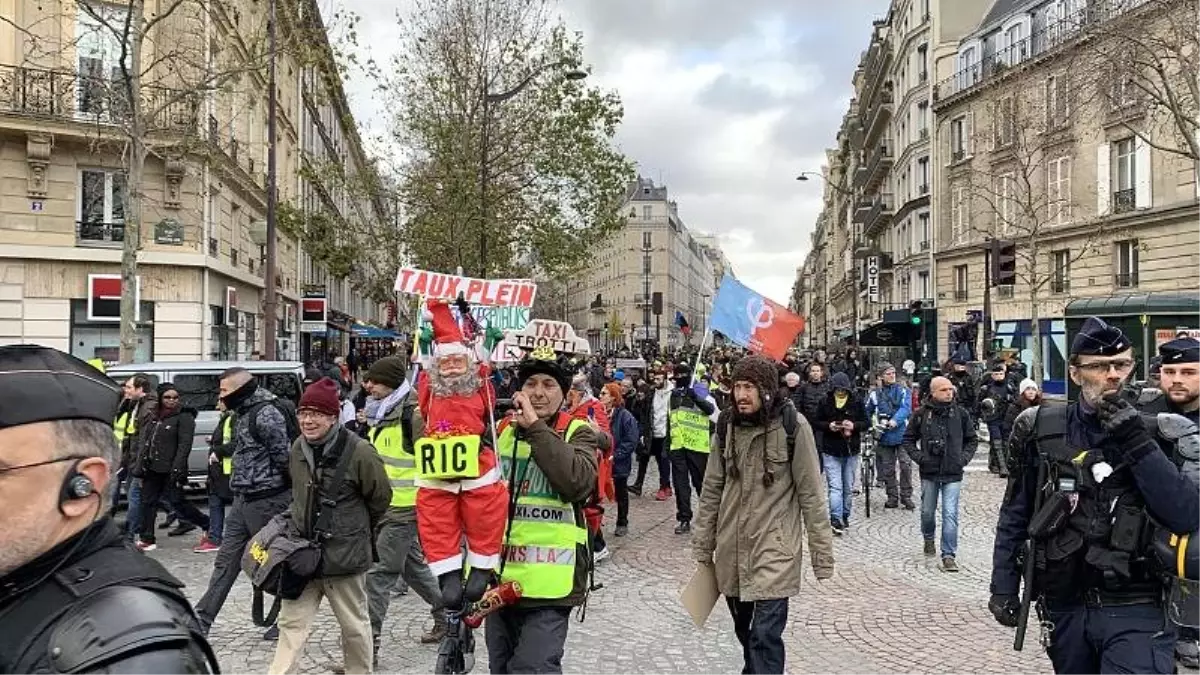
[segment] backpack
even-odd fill
[[[782,423],[785,433],[789,463],[794,458],[794,444],[798,430],[799,423],[798,418],[799,414],[793,404],[789,401],[782,406]],[[718,448],[723,449],[725,446],[729,427],[732,425],[731,410],[727,409],[721,412],[717,424],[717,430]]]
[[[293,403],[289,400],[278,397],[254,404],[246,413],[250,420],[249,426],[251,435],[260,446],[265,445],[258,425],[257,416],[260,410],[264,407],[270,405],[276,408],[281,414],[285,422],[286,431],[289,445],[295,441],[300,435],[300,431],[296,409]]]

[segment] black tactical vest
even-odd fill
[[[1095,589],[1113,597],[1154,599],[1158,595],[1160,586],[1152,549],[1153,527],[1129,468],[1112,465],[1112,473],[1098,482],[1092,468],[1105,461],[1101,449],[1072,447],[1067,436],[1068,406],[1039,406],[1034,431],[1040,461],[1047,463],[1047,482],[1041,486],[1043,510],[1057,503],[1067,513],[1055,530],[1037,542],[1035,563],[1037,592],[1053,599],[1078,599],[1086,590]]]

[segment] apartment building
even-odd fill
[[[629,187],[623,209],[627,218],[625,226],[595,247],[592,265],[585,273],[567,283],[567,320],[598,349],[634,343],[645,339],[654,340],[665,346],[682,346],[684,337],[675,325],[676,311],[683,313],[697,339],[707,328],[708,310],[722,275],[733,271],[714,236],[694,234],[683,223],[676,202],[670,198],[667,186],[657,185],[649,178],[639,177]],[[655,315],[652,301],[655,293],[662,293],[661,314]]]
[[[798,274],[795,294],[798,306],[810,306],[808,344],[834,344],[881,320],[886,309],[903,308],[915,299],[934,300],[933,237],[935,215],[930,207],[933,179],[931,143],[933,124],[931,73],[938,53],[953,52],[960,37],[974,29],[990,3],[986,0],[895,0],[884,17],[872,23],[870,38],[853,77],[854,96],[837,134],[837,146],[827,153],[825,207],[814,228],[811,250]]]
[[[1047,389],[1058,394],[1066,379],[1064,306],[1078,298],[1165,293],[1195,297],[1200,287],[1200,238],[1196,165],[1176,127],[1163,121],[1163,102],[1149,97],[1135,79],[1157,77],[1151,73],[1129,70],[1106,55],[1125,53],[1124,35],[1132,42],[1194,21],[1195,3],[1115,0],[1056,0],[1033,2],[997,0],[978,28],[961,40],[952,59],[948,58],[935,91],[934,203],[939,334],[944,335],[971,310],[982,311],[988,278],[984,249],[988,237],[1017,243],[1016,284],[993,288],[990,299],[996,339],[1032,358],[1033,326],[1038,326]],[[1141,81],[1163,92],[1164,81]]]
[[[61,0],[41,3],[17,2],[0,7],[0,241],[0,342],[40,342],[86,358],[118,359],[119,297],[132,292],[138,299],[136,360],[238,359],[262,351],[266,339],[275,339],[280,359],[306,357],[314,346],[344,353],[353,322],[376,319],[380,306],[354,293],[345,279],[334,279],[305,253],[303,243],[281,231],[277,251],[278,335],[262,336],[267,152],[267,88],[265,69],[246,67],[265,34],[267,4],[253,0],[185,1],[153,25],[143,44],[142,110],[149,132],[130,135],[131,106],[120,98],[122,44],[109,26],[123,24],[129,3],[91,4],[95,11]],[[370,170],[344,99],[315,1],[278,4],[280,36],[305,31],[306,55],[281,54],[278,60],[278,184],[279,202],[341,218],[383,218],[383,205],[359,200],[330,185],[310,184],[300,176],[303,165],[331,155],[341,158],[350,174]],[[142,208],[136,289],[124,288],[120,278],[131,170],[129,140],[143,137],[151,150],[141,171]],[[328,329],[301,334],[300,303],[306,293],[329,300]]]

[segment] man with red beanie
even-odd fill
[[[479,345],[460,328],[446,302],[430,301],[426,307],[433,330],[432,354],[418,380],[418,408],[423,422],[421,436],[415,443],[418,533],[432,572],[438,577],[445,607],[452,609],[463,605],[462,546],[464,536],[467,543],[466,561],[471,567],[464,592],[468,601],[478,600],[486,590],[493,570],[499,569],[508,495],[497,465],[491,422],[496,398],[490,382],[490,368],[478,352],[486,351],[486,345]],[[460,316],[474,328],[466,302],[459,302]]]

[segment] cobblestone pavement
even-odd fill
[[[1012,651],[1012,631],[996,625],[987,609],[991,546],[1003,481],[987,473],[984,448],[968,471],[961,498],[959,574],[941,572],[937,559],[924,557],[917,512],[882,509],[882,490],[872,490],[872,518],[866,519],[859,496],[850,532],[836,540],[836,572],[833,579],[817,583],[805,559],[802,594],[792,600],[785,637],[789,672],[1052,672],[1039,645],[1036,625],[1031,627],[1025,652]],[[614,556],[600,564],[596,576],[605,588],[593,594],[584,623],[572,620],[564,663],[566,672],[739,672],[741,665],[740,651],[726,609],[719,604],[705,629],[695,629],[679,602],[678,594],[694,569],[687,540],[674,534],[674,501],[656,502],[649,496],[632,501],[630,535],[620,539],[608,536]],[[225,672],[266,672],[275,644],[263,641],[250,619],[250,586],[240,579],[210,634]],[[412,593],[392,600],[380,670],[387,672],[432,672],[437,647],[419,644],[418,637],[428,626],[428,610],[420,599]],[[159,550],[152,553],[186,583],[189,596],[198,600],[207,583],[214,554],[192,554],[193,537],[185,541],[161,537]],[[330,665],[341,661],[338,627],[326,605],[321,611],[299,668],[303,672],[327,672]],[[476,672],[487,672],[485,649],[480,639]]]

